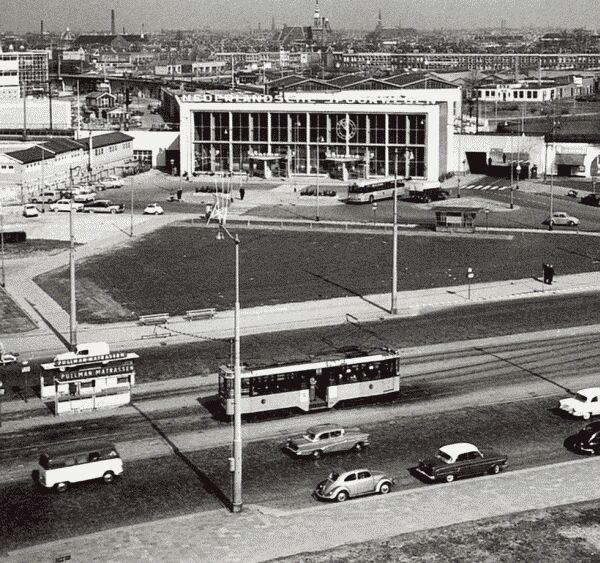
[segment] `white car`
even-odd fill
[[[164,212],[163,208],[159,205],[155,203],[152,203],[145,207],[143,214],[147,214],[160,215],[164,214]]]
[[[588,388],[578,391],[574,397],[560,400],[559,405],[560,410],[564,411],[569,414],[576,417],[580,417],[587,421],[592,415],[600,415],[600,387],[596,387],[594,388]]]
[[[0,354],[0,365],[6,365],[11,364],[16,362],[17,360],[16,356],[15,356],[11,354]]]
[[[22,215],[25,217],[38,217],[39,213],[39,211],[36,205],[32,204],[24,204]]]
[[[50,205],[50,210],[54,212],[62,211],[69,212],[71,208],[71,203],[75,211],[79,212],[83,210],[84,204],[79,202],[73,202],[69,199],[61,199],[56,202]]]
[[[102,182],[101,183],[104,187],[108,189],[113,188],[119,188],[123,187],[125,183],[123,179],[116,176],[110,176],[100,181]]]
[[[553,225],[570,226],[574,226],[579,225],[580,221],[577,217],[571,216],[566,213],[567,212],[557,211],[552,214],[545,222],[547,224],[552,223]]]

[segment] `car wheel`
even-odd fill
[[[380,490],[379,489],[380,494],[387,494],[390,492],[391,488],[390,484],[386,482],[381,485]]]
[[[68,487],[68,483],[66,482],[60,482],[62,483],[57,483],[55,486],[55,490],[59,493],[65,492],[66,491]]]
[[[346,501],[349,497],[348,493],[345,491],[340,491],[336,496],[335,498],[337,502],[342,502]]]
[[[448,483],[454,482],[455,478],[454,474],[448,474],[447,476],[446,474],[445,481]]]
[[[111,209],[110,212],[111,214],[115,214],[116,212],[116,210],[115,209]]]
[[[55,208],[51,210],[54,212],[58,212],[58,208]]]
[[[108,471],[104,473],[103,478],[104,483],[109,484],[113,482],[115,477],[114,473],[110,471]]]
[[[360,442],[359,442],[354,446],[354,450],[358,452],[362,451],[365,447],[364,443]]]
[[[501,470],[500,466],[497,464],[496,464],[491,467],[490,472],[492,474],[498,474]]]
[[[323,452],[321,450],[317,450],[312,453],[313,460],[314,459],[319,459],[323,456]]]
[[[575,226],[575,222],[571,221],[570,220],[567,224],[569,225],[567,226]]]
[[[584,412],[582,416],[583,420],[589,420],[591,415],[590,414],[589,412]]]

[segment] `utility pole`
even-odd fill
[[[397,262],[398,258],[398,227],[397,223],[398,207],[398,149],[396,148],[394,152],[395,158],[394,190],[393,211],[393,250],[392,273],[392,291],[390,313],[394,315],[397,314],[397,292],[398,288],[397,271],[398,266]]]
[[[131,191],[130,212],[130,237],[133,238],[134,234],[134,219],[133,212],[134,204],[133,183],[132,181],[131,184]]]
[[[1,279],[0,284],[4,289],[5,285],[5,267],[4,244],[4,238],[3,215],[3,209],[2,200],[0,200],[0,256],[1,264],[0,262],[1,270]]]
[[[71,197],[69,213],[70,252],[69,260],[70,278],[70,338],[69,338],[71,349],[75,349],[77,342],[76,300],[75,285],[75,258],[74,254],[75,250],[74,219],[73,192],[73,168],[70,168],[70,175]]]

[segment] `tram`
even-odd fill
[[[388,349],[382,348],[368,351],[356,349],[302,363],[294,363],[264,367],[255,367],[243,366],[241,370],[241,414],[258,413],[286,409],[299,409],[306,412],[331,408],[342,401],[378,396],[398,392],[400,383],[398,352]],[[219,396],[226,415],[234,415],[234,372],[232,366],[221,366],[219,372]]]

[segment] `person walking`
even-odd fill
[[[240,188],[239,191],[240,200],[243,200],[245,196],[245,188]]]

